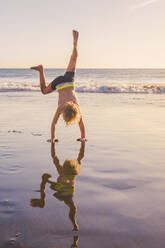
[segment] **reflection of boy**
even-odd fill
[[[73,196],[75,191],[75,182],[77,175],[79,175],[80,171],[80,167],[82,158],[84,157],[85,143],[86,142],[82,142],[81,145],[80,151],[77,159],[75,163],[71,160],[65,160],[64,164],[62,165],[61,166],[55,150],[55,146],[52,142],[51,149],[51,153],[53,160],[54,163],[58,172],[59,176],[57,179],[57,183],[50,180],[51,175],[49,174],[44,174],[42,177],[42,181],[40,186],[41,198],[39,199],[32,199],[31,202],[31,206],[35,207],[39,207],[43,208],[45,205],[45,199],[46,195],[45,191],[46,185],[48,182],[50,184],[50,188],[56,191],[57,192],[53,194],[57,199],[64,202],[69,208],[69,217],[72,223],[74,228],[73,229],[74,231],[78,231],[79,229],[78,225],[76,221],[76,216],[77,208],[73,200]]]
[[[79,228],[76,221],[76,216],[77,208],[75,204],[74,205],[73,197],[75,190],[75,181],[78,174],[79,176],[80,170],[81,161],[84,156],[85,142],[82,142],[81,145],[80,151],[77,159],[75,163],[73,160],[65,160],[64,164],[60,166],[60,162],[56,154],[55,146],[53,143],[51,146],[51,153],[53,160],[54,163],[58,172],[59,176],[56,183],[52,182],[49,180],[47,181],[51,184],[50,188],[56,191],[57,191],[54,195],[56,198],[62,201],[70,208],[69,215],[70,220],[71,220],[74,227],[73,230],[77,231]]]

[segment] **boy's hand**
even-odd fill
[[[83,138],[78,138],[77,141],[84,142],[88,141],[87,140],[85,137]]]
[[[58,142],[59,140],[54,138],[53,140],[49,139],[48,138],[47,142],[52,143]]]

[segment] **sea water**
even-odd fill
[[[75,76],[76,88],[76,92],[103,93],[126,93],[165,94],[165,69],[78,69]],[[28,69],[0,69],[0,92],[27,91],[40,91],[39,86],[38,73],[32,70]],[[46,69],[45,71],[47,83],[49,83],[56,77],[64,74],[65,70],[63,69]]]

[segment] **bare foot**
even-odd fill
[[[74,30],[73,31],[73,41],[74,45],[78,45],[77,44],[79,34],[78,31]]]
[[[43,69],[43,65],[41,63],[40,65],[31,67],[29,68],[31,69],[39,71],[42,71]]]

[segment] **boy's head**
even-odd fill
[[[66,125],[70,125],[74,123],[75,121],[79,122],[80,118],[80,110],[78,105],[70,101],[71,102],[67,102],[64,107],[62,112],[63,114],[63,118],[66,124]]]
[[[65,160],[65,161],[63,165],[63,171],[64,175],[78,175],[80,172],[80,168],[78,162],[77,164],[77,160],[75,164],[73,160]]]

